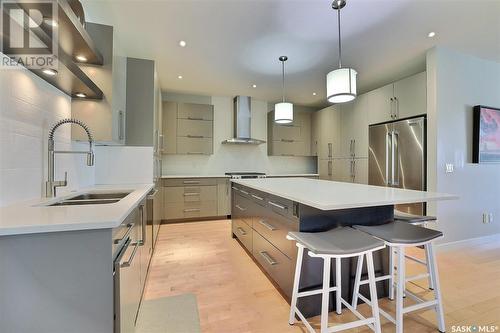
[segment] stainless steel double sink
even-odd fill
[[[47,206],[67,206],[84,205],[105,204],[109,204],[116,203],[132,192],[129,192],[122,191],[113,193],[109,192],[89,192],[85,193],[69,198],[63,199],[60,201],[53,203]]]

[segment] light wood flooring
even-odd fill
[[[230,220],[220,220],[162,225],[160,231],[156,249],[152,260],[144,297],[150,299],[187,293],[194,293],[197,297],[201,326],[203,333],[245,332],[266,333],[295,332],[307,332],[300,321],[293,326],[288,325],[289,305],[236,240],[231,238]],[[438,263],[446,316],[447,332],[452,332],[452,325],[492,325],[500,327],[500,242],[490,242],[460,250],[438,252]],[[429,310],[405,315],[404,332],[437,332],[435,315],[433,311]],[[334,312],[330,314],[330,323],[349,321],[355,319],[346,309],[340,318]],[[413,284],[408,284],[409,289],[426,298],[432,296],[425,289]],[[382,332],[395,332],[394,326],[382,318]],[[393,303],[385,299],[380,301],[381,307],[387,310],[393,309]],[[409,263],[407,269],[409,273],[423,270]],[[359,308],[363,314],[368,315],[370,310],[362,304]],[[351,332],[371,332],[368,328],[352,329]],[[319,317],[310,320],[315,324],[319,324]],[[417,283],[427,285],[425,280]]]

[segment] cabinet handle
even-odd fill
[[[119,140],[123,140],[123,122],[124,118],[123,115],[123,111],[120,110],[118,114],[119,114],[119,117],[118,122],[119,120],[118,133],[119,131],[118,136]]]
[[[186,118],[189,120],[204,120],[204,118],[190,117]]]
[[[240,234],[244,236],[247,235],[246,231],[240,227],[237,228],[237,229],[240,233]]]
[[[185,193],[182,195],[187,196],[198,196],[201,194],[199,193],[193,192],[191,193]]]
[[[246,208],[244,208],[237,204],[237,205],[234,206],[239,209],[241,211],[246,211]]]
[[[187,152],[188,155],[204,155],[204,153],[202,152]]]
[[[251,194],[252,197],[256,199],[261,200],[261,201],[264,200],[263,197],[258,196],[254,194]]]
[[[290,139],[281,139],[282,143],[283,142],[291,143],[295,141],[296,140]]]
[[[353,177],[353,182],[355,182],[356,176],[356,160],[353,160],[353,174],[352,179]]]
[[[142,246],[143,245],[145,245],[146,241],[146,221],[144,217],[145,212],[144,208],[146,207],[144,205],[140,205],[139,208],[140,213],[141,217],[141,240],[137,242]]]
[[[273,206],[283,210],[287,210],[287,207],[283,205],[278,204],[272,201],[268,201],[269,204]]]
[[[331,159],[333,150],[332,147],[332,143],[328,143],[328,157],[330,157]]]
[[[201,182],[197,180],[186,180],[182,182],[184,183],[182,184],[198,184]]]
[[[328,176],[332,176],[332,175],[333,167],[332,169],[333,164],[332,161],[328,161]]]
[[[295,156],[295,154],[281,154],[281,156]]]
[[[200,135],[187,135],[188,138],[204,138],[204,136]]]
[[[135,243],[130,244],[135,246],[133,251],[130,256],[128,260],[122,264],[121,263],[121,267],[125,268],[126,267],[130,267],[132,263],[137,252],[139,246],[141,245],[140,242],[135,242]]]
[[[190,209],[185,209],[182,211],[187,212],[198,212],[201,210],[198,208],[192,208]]]
[[[236,187],[232,186],[231,188],[236,191],[241,191]]]
[[[279,263],[273,259],[266,251],[260,251],[259,254],[271,265],[275,265]]]
[[[391,97],[390,100],[390,118],[393,119],[394,119],[394,112],[393,110],[394,98]]]
[[[259,223],[260,224],[262,225],[271,231],[274,231],[278,229],[274,227],[274,226],[263,220],[260,220]]]
[[[164,151],[164,136],[163,134],[159,134],[159,149],[161,153]]]
[[[127,224],[128,229],[127,230],[123,237],[119,239],[115,239],[114,241],[114,244],[118,244],[122,242],[123,240],[127,239],[131,232],[134,226],[134,223],[129,223],[131,224]]]
[[[399,101],[397,97],[394,97],[395,102],[395,106],[394,119],[398,119],[399,117]]]
[[[242,189],[240,189],[240,192],[246,195],[247,195],[249,194],[250,193]]]

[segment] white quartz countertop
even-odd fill
[[[31,200],[0,208],[0,236],[39,233],[96,229],[114,228],[120,225],[129,214],[147,195],[155,184],[135,184],[133,185],[102,185],[84,189],[56,198]],[[68,206],[46,206],[65,198],[70,198],[89,191],[93,192],[110,192],[133,191],[117,203]]]
[[[165,175],[161,176],[161,178],[166,179],[170,179],[189,178],[230,178],[230,176],[228,175],[221,174],[217,175]]]
[[[268,193],[313,207],[322,210],[331,210],[399,204],[425,202],[441,200],[459,199],[454,195],[421,191],[399,189],[393,188],[349,183],[303,178],[267,178],[265,179],[242,179],[232,180],[233,183],[243,185],[253,189]]]

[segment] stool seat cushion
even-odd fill
[[[415,244],[427,242],[442,236],[444,234],[440,231],[426,228],[410,224],[406,222],[395,221],[390,223],[374,226],[366,226],[358,225],[352,226],[356,229],[367,233],[373,236],[384,240],[390,243],[401,244]]]
[[[427,222],[436,221],[437,219],[436,217],[432,216],[427,216],[415,215],[402,212],[398,211],[394,211],[394,220],[399,221],[410,223],[423,223]]]
[[[385,246],[384,242],[364,233],[349,227],[341,227],[323,232],[290,232],[287,234],[312,252],[316,254],[345,255],[360,253]]]

